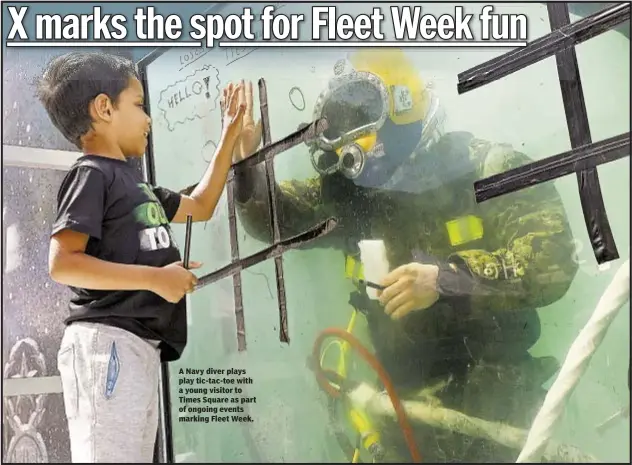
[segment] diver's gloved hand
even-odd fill
[[[433,305],[439,298],[439,293],[437,289],[439,270],[438,265],[424,264],[412,262],[397,268],[384,277],[380,284],[386,287],[383,291],[378,291],[379,302],[384,306],[385,313],[393,319],[399,319],[416,310],[424,310]]]

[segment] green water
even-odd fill
[[[198,462],[338,462],[346,460],[329,428],[325,396],[318,387],[307,360],[317,334],[326,327],[346,327],[350,316],[349,293],[354,288],[344,277],[342,252],[320,248],[286,252],[283,258],[290,344],[279,343],[279,319],[274,263],[268,260],[241,273],[247,351],[238,352],[232,277],[208,286],[190,296],[189,311],[191,320],[189,344],[181,360],[171,365],[174,440],[178,460]],[[219,110],[207,102],[181,111],[204,115],[169,128],[167,122],[177,120],[179,116],[160,112],[161,91],[208,65],[215,67],[220,90],[228,80],[265,78],[268,86],[272,140],[280,139],[310,119],[315,99],[333,73],[333,65],[346,52],[338,49],[216,49],[188,64],[187,50],[171,50],[149,66],[149,97],[152,108],[155,164],[158,184],[177,190],[198,180],[212,154],[219,130]],[[571,149],[554,58],[550,58],[472,92],[459,96],[456,91],[457,74],[504,52],[500,49],[410,49],[408,53],[424,79],[431,81],[447,114],[446,131],[466,130],[483,139],[510,144],[536,160]],[[554,181],[562,198],[576,243],[578,272],[567,294],[553,305],[539,309],[542,336],[530,351],[533,356],[554,355],[561,363],[574,339],[582,328],[617,269],[629,253],[629,158],[598,167],[603,196],[621,259],[600,270],[596,263],[589,243],[579,201],[575,175]],[[621,419],[601,435],[594,427],[630,402],[627,378],[629,359],[629,304],[624,304],[567,405],[553,439],[572,445],[604,462],[629,462],[629,419]],[[576,47],[593,142],[629,131],[629,39],[612,30]],[[245,387],[242,396],[256,397],[256,402],[248,404],[253,423],[185,423],[179,421],[179,370],[189,368],[245,369],[254,383]],[[200,274],[208,274],[230,262],[226,199],[224,195],[213,220],[194,226],[191,258],[205,262]],[[315,174],[302,145],[275,157],[276,180],[305,179]],[[545,6],[538,4],[496,5],[496,12],[521,12],[529,16],[529,36],[531,40],[550,32]],[[239,222],[239,245],[242,258],[266,246],[248,235]],[[291,89],[297,85],[301,89],[305,105],[304,112],[292,105]],[[360,317],[353,333],[370,347],[364,318]],[[453,11],[452,4],[428,4],[425,11],[438,14]],[[338,12],[370,12],[369,5],[338,5]],[[353,377],[372,383],[375,377],[361,364]],[[309,5],[284,5],[285,13],[309,13]],[[469,4],[465,10],[477,13],[483,4]],[[184,228],[177,226],[176,234],[183,245]],[[243,5],[233,3],[227,10],[241,11]],[[422,454],[431,444],[418,444]]]

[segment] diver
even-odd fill
[[[542,386],[560,366],[553,357],[534,358],[529,351],[541,334],[537,310],[555,303],[565,295],[577,271],[571,232],[560,196],[551,182],[476,204],[473,182],[532,161],[509,145],[479,139],[467,132],[444,132],[442,103],[401,49],[361,49],[334,64],[334,75],[316,101],[313,118],[327,118],[328,129],[307,145],[318,176],[305,181],[279,182],[275,192],[282,238],[292,236],[333,215],[339,224],[332,233],[312,243],[314,247],[334,247],[342,251],[347,264],[359,261],[358,242],[367,238],[384,240],[391,272],[384,278],[379,300],[357,298],[366,294],[361,284],[352,299],[364,306],[373,349],[403,399],[432,386],[441,386],[432,395],[441,405],[478,418],[528,429],[546,393]],[[414,431],[425,462],[514,461],[520,451],[460,435],[418,427]],[[264,166],[260,165],[236,172],[236,206],[246,232],[263,241],[271,241]],[[240,160],[254,153],[260,142],[260,126],[253,121],[251,89],[240,140],[233,158]],[[409,459],[396,430],[384,445],[395,451],[387,454],[395,461]]]

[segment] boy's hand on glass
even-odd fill
[[[245,103],[245,110],[243,115],[241,132],[235,145],[233,157],[233,162],[238,162],[254,154],[261,142],[262,134],[262,130],[261,119],[255,125],[253,114],[253,89],[252,82],[248,81],[240,90],[241,98]]]
[[[188,293],[192,292],[197,282],[197,277],[189,270],[202,267],[200,262],[190,262],[189,269],[185,269],[182,262],[176,262],[157,269],[153,276],[149,289],[171,303],[177,303]]]
[[[243,123],[243,118],[246,108],[245,90],[245,84],[243,80],[236,86],[231,82],[224,88],[221,99],[220,104],[222,115],[222,129],[224,138],[230,143],[235,143],[241,134]]]

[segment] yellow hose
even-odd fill
[[[379,434],[372,429],[368,417],[362,412],[353,409],[349,411],[349,419],[357,431],[360,436],[360,440],[363,446],[368,450],[369,446],[379,441]],[[325,347],[321,354],[320,361],[322,367],[327,353],[334,345],[338,345],[340,352],[337,370],[338,375],[342,378],[346,378],[347,374],[347,367],[346,362],[347,354],[350,348],[350,344],[346,341],[332,340]],[[358,311],[354,308],[347,327],[345,331],[351,334],[355,326]],[[354,450],[353,458],[351,463],[359,463],[360,457],[360,448],[358,445]]]

